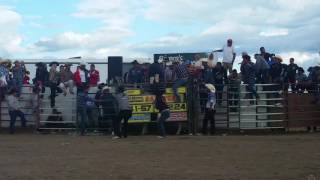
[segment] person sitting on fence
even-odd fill
[[[57,95],[56,96],[58,83],[59,78],[59,74],[57,70],[57,66],[59,66],[59,63],[57,62],[51,62],[49,66],[51,67],[50,70],[49,74],[49,78],[50,92],[51,90],[50,96],[50,100],[51,108],[54,108],[55,106],[55,99]]]
[[[82,92],[80,91],[84,91],[89,84],[89,72],[86,68],[86,66],[85,62],[81,62],[79,68],[77,68],[77,70],[74,74],[73,78],[75,83],[77,87],[77,93]]]
[[[180,97],[178,93],[178,88],[187,84],[188,82],[189,75],[188,70],[187,64],[183,63],[179,63],[181,62],[177,60],[175,61],[173,61],[173,76],[177,78],[176,79],[173,85],[173,92],[177,102],[179,102],[181,101]]]
[[[20,97],[22,89],[24,76],[25,74],[25,69],[24,69],[19,61],[15,61],[14,64],[16,65],[12,68],[13,82],[14,87],[17,91],[17,97]]]
[[[172,83],[174,80],[173,71],[173,67],[172,62],[167,62],[166,65],[164,72],[164,75],[165,83],[169,84],[167,83]]]
[[[294,58],[290,58],[290,64],[289,64],[287,69],[288,75],[288,82],[285,83],[289,83],[289,84],[291,87],[292,92],[295,92],[296,90],[296,81],[297,71],[300,69],[301,70],[298,66],[298,65],[294,63]]]
[[[95,108],[95,101],[93,98],[89,97],[88,92],[90,88],[89,86],[85,86],[82,91],[78,92],[77,97],[77,112],[79,116],[78,121],[78,126],[80,127],[80,131],[81,135],[84,135],[87,128],[88,126],[92,124],[91,122],[93,121],[92,114],[92,109]]]
[[[115,139],[120,138],[122,137],[127,138],[128,120],[131,118],[132,114],[132,106],[130,105],[129,98],[125,93],[125,89],[123,86],[119,86],[121,87],[118,87],[117,93],[115,96],[117,100],[119,107],[119,112],[117,117],[114,121],[113,125],[115,135],[114,137]],[[123,119],[123,124],[121,122]]]
[[[253,98],[252,94],[253,95],[258,99],[260,98],[258,94],[257,93],[255,85],[255,76],[256,78],[255,71],[255,65],[252,61],[251,63],[251,58],[249,55],[245,54],[242,56],[243,60],[241,64],[241,73],[244,84],[247,84],[246,87],[247,92],[249,92],[249,94],[246,94],[246,98],[254,99]],[[250,104],[253,104],[253,101],[250,101]]]
[[[155,108],[159,110],[158,121],[157,119],[159,135],[158,137],[161,139],[166,137],[165,123],[170,117],[170,109],[168,105],[164,96],[163,97],[163,92],[159,91],[156,93],[155,102],[154,100]]]
[[[221,62],[218,62],[213,70],[214,72],[215,84],[214,82],[217,92],[216,91],[217,97],[217,103],[220,107],[222,104],[223,100],[223,96],[224,84],[226,84],[228,83],[227,74],[227,70],[222,66]]]
[[[102,91],[103,93],[100,98],[100,102],[102,107],[103,113],[103,122],[100,122],[100,127],[102,126],[106,127],[105,126],[109,127],[110,123],[114,123],[114,121],[117,117],[119,110],[118,110],[119,108],[117,99],[113,96],[111,92],[111,88],[107,86],[105,86]],[[115,125],[111,126],[114,127],[114,126]]]
[[[39,86],[41,89],[41,93],[45,93],[45,86],[48,85],[49,72],[48,72],[46,64],[45,64],[41,62],[40,63],[36,63],[36,74],[34,79],[33,80],[33,84]],[[43,95],[41,95],[40,98],[43,98]]]
[[[241,80],[238,73],[236,69],[234,69],[230,75],[228,77],[229,87],[228,92],[229,92],[228,96],[229,102],[229,106],[238,106],[239,93],[240,89]],[[230,107],[230,111],[237,111],[237,108],[235,107],[231,108]]]
[[[28,71],[26,71],[23,79],[23,84],[25,85],[29,85],[30,83],[30,72]]]
[[[97,87],[98,83],[100,80],[100,74],[98,70],[97,71],[94,64],[91,64],[90,66],[89,77],[90,75],[89,79],[89,83],[91,87]]]
[[[150,85],[151,84],[158,84],[162,82],[164,82],[164,69],[162,63],[160,63],[158,59],[154,59],[154,63],[150,65],[149,70]]]
[[[205,107],[205,115],[203,121],[202,129],[202,133],[203,135],[207,135],[208,125],[208,121],[210,121],[210,132],[211,134],[215,134],[215,115],[216,109],[215,111],[216,99],[216,90],[213,84],[205,84],[205,86],[207,89],[207,99]]]
[[[26,120],[25,115],[21,110],[20,104],[18,100],[17,93],[18,92],[14,89],[11,89],[7,97],[8,108],[9,112],[10,120],[10,133],[13,134],[15,133],[15,126],[16,118],[19,117],[20,117],[21,121],[21,125],[22,127],[26,127]]]
[[[295,87],[296,89],[295,90],[299,93],[304,93],[308,88],[308,78],[305,73],[303,68],[299,67],[301,68],[298,68],[298,72],[295,78],[296,82],[296,87]]]
[[[133,67],[129,70],[128,75],[128,83],[131,84],[141,84],[143,81],[143,72],[140,66],[140,65],[137,60],[134,60],[132,63]]]
[[[73,88],[74,89],[73,73],[72,73],[70,68],[71,64],[66,64],[64,69],[61,73],[60,71],[60,83],[59,85],[62,90],[63,90],[64,96],[68,95],[67,94],[67,88],[69,88],[69,92],[70,94],[74,94]]]

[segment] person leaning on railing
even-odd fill
[[[16,118],[19,117],[20,117],[21,121],[21,125],[22,127],[26,127],[26,122],[25,115],[21,110],[20,104],[18,100],[17,93],[18,92],[14,89],[11,89],[8,94],[7,101],[8,105],[8,109],[10,118],[10,133],[13,134],[15,133],[15,126]]]
[[[217,97],[217,103],[218,105],[222,105],[224,84],[227,84],[228,82],[227,74],[227,70],[222,66],[221,62],[218,62],[213,70],[215,79],[215,83],[214,84],[217,91],[216,93]]]
[[[240,94],[239,93],[240,88],[241,80],[238,73],[236,69],[234,69],[230,75],[228,77],[229,86],[227,87],[229,88],[228,91],[229,106],[238,106],[238,99]],[[230,108],[230,111],[237,111],[237,108],[233,107],[234,108]]]
[[[100,97],[100,103],[102,107],[103,113],[103,122],[106,123],[112,122],[112,127],[115,127],[115,124],[117,116],[119,112],[119,108],[117,99],[113,96],[111,92],[111,88],[107,86],[105,86],[102,91],[102,95]]]
[[[77,93],[77,112],[80,116],[78,119],[78,126],[80,127],[80,131],[81,135],[84,135],[85,133],[86,128],[88,127],[90,123],[91,122],[88,122],[93,120],[92,115],[92,111],[95,107],[96,109],[95,102],[94,104],[95,100],[93,98],[89,97],[88,92],[90,87],[88,85],[81,88],[83,88],[83,89]]]
[[[125,93],[125,89],[123,86],[119,86],[117,90],[117,94],[115,96],[117,100],[119,107],[119,112],[116,119],[115,118],[114,127],[115,139],[122,138],[120,137],[127,138],[128,124],[128,120],[131,118],[132,114],[132,107],[129,102],[129,98]],[[123,119],[123,123],[121,127],[121,122]]]
[[[213,84],[205,84],[205,85],[207,92],[207,98],[205,108],[205,115],[203,121],[202,129],[202,133],[203,135],[207,135],[208,125],[208,121],[210,121],[210,134],[215,134],[215,117],[216,109],[215,111],[216,99],[216,90]]]

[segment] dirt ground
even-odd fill
[[[66,179],[85,180],[99,180],[120,179],[129,180],[134,179],[141,180],[162,179],[167,180],[176,179],[191,180],[212,179],[250,179],[254,180],[271,179],[306,179],[311,174],[320,179],[320,134],[273,135],[261,136],[199,136],[195,137],[187,136],[171,136],[166,139],[158,139],[154,136],[132,136],[127,139],[113,140],[108,136],[88,136],[82,137],[70,135],[36,135],[24,134],[10,135],[0,134],[0,180],[62,180]]]

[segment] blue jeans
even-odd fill
[[[15,126],[16,118],[19,117],[20,117],[21,121],[22,127],[26,127],[26,121],[25,116],[23,112],[19,110],[15,110],[13,111],[9,111],[10,121],[10,133],[14,133],[15,131]]]
[[[164,126],[166,120],[170,117],[170,110],[168,109],[166,110],[164,110],[162,111],[160,116],[158,120],[158,126],[159,134],[160,136],[164,136],[166,135],[165,126],[165,124]]]
[[[173,87],[173,92],[178,102],[180,101],[180,97],[178,93],[178,88],[186,84],[187,84],[188,80],[189,79],[178,79],[174,82]]]
[[[89,123],[88,122],[88,118],[91,118],[91,113],[90,109],[89,109],[85,107],[78,107],[78,126],[80,129],[81,136],[82,135],[86,134],[85,133],[86,128],[87,128]],[[80,114],[80,118],[79,116]]]
[[[13,85],[15,89],[17,92],[17,97],[20,97],[22,91],[23,81],[17,79],[13,79]]]

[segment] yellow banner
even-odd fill
[[[141,90],[137,89],[133,89],[135,90],[126,90],[126,94],[129,96],[134,96],[141,95]]]
[[[185,94],[186,92],[186,87],[181,87],[179,88],[178,89],[178,93],[181,94]],[[171,88],[166,88],[166,94],[173,94],[173,89]]]
[[[170,111],[173,112],[186,112],[187,110],[187,104],[185,103],[173,103],[169,104]],[[159,112],[156,108],[155,111],[155,112]]]
[[[146,113],[153,113],[155,110],[154,105],[150,104],[142,104],[140,105],[133,105],[133,113],[137,114],[138,112],[139,114]]]
[[[155,96],[151,95],[147,95],[145,96],[129,96],[129,100],[131,104],[150,104],[154,102],[155,98]],[[165,98],[167,103],[174,103],[175,101],[175,96],[171,94],[172,95],[164,95]],[[181,93],[180,96],[181,102],[184,102],[184,97]]]

